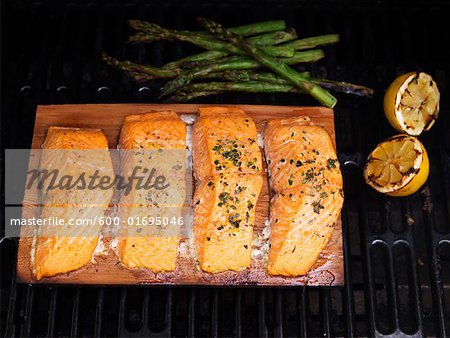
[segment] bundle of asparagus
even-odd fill
[[[112,67],[125,71],[138,82],[146,82],[155,79],[171,79],[162,88],[160,96],[169,102],[181,102],[200,97],[231,91],[260,92],[288,92],[309,94],[322,104],[329,107],[334,107],[337,99],[326,89],[363,96],[373,95],[373,90],[363,86],[323,79],[312,78],[308,72],[298,72],[290,66],[298,64],[316,62],[324,57],[324,52],[316,47],[337,43],[340,37],[335,34],[324,35],[301,39],[297,39],[295,29],[287,28],[283,20],[261,22],[227,29],[211,20],[200,18],[198,23],[205,28],[207,32],[198,32],[167,29],[155,24],[137,20],[131,20],[127,23],[138,32],[128,39],[128,43],[150,43],[158,40],[185,41],[206,49],[206,51],[168,63],[160,67],[138,64],[131,61],[119,61],[103,52],[103,60]],[[255,70],[264,66],[273,72],[259,72]]]

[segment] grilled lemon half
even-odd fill
[[[369,156],[364,169],[364,177],[367,184],[379,192],[392,196],[407,196],[414,193],[426,182],[429,172],[429,162],[427,153],[423,145],[417,138],[403,134],[401,134],[390,138],[378,145]]]
[[[431,76],[423,72],[411,72],[397,77],[387,90],[384,99],[384,111],[387,118],[391,125],[400,132],[404,132],[413,136],[418,136],[423,132],[428,130],[432,127],[439,115],[439,108],[440,94],[436,83]]]

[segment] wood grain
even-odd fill
[[[180,285],[224,285],[231,286],[254,285],[269,286],[310,285],[314,286],[329,285],[344,285],[342,238],[342,224],[339,218],[327,247],[307,276],[295,277],[286,277],[268,276],[265,272],[265,263],[263,259],[254,259],[250,270],[238,272],[227,272],[216,274],[210,274],[197,270],[194,256],[180,255],[177,269],[170,273],[156,273],[143,269],[128,269],[122,266],[113,250],[109,249],[106,255],[95,256],[95,264],[91,263],[79,270],[36,281],[33,277],[31,267],[31,254],[32,238],[29,234],[32,229],[22,228],[17,261],[17,278],[19,282],[46,284],[127,285],[171,284]],[[182,114],[196,114],[199,106],[209,106],[194,104],[86,104],[82,105],[60,105],[38,106],[35,123],[32,149],[39,149],[44,141],[49,126],[60,126],[102,129],[108,139],[111,150],[116,148],[124,116],[135,114],[170,110]],[[253,105],[227,105],[241,108],[253,118],[261,131],[264,121],[273,118],[303,116],[310,117],[312,123],[325,127],[335,143],[334,119],[333,110],[322,107],[308,107]],[[268,216],[270,198],[267,178],[264,174],[263,188],[257,206],[255,228],[255,236],[261,236]],[[37,214],[33,206],[23,209],[23,218]],[[31,202],[36,199],[36,192],[26,191],[24,201]],[[104,243],[108,246],[111,239],[106,238]]]

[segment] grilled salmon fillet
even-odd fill
[[[199,108],[199,117],[195,123],[192,137],[193,147],[193,163],[195,178],[200,181],[213,175],[225,172],[230,173],[243,174],[260,174],[262,169],[261,163],[261,155],[257,140],[257,130],[254,121],[242,110],[238,108],[226,107],[207,107],[203,108]]]
[[[271,201],[270,212],[270,225],[271,229],[269,258],[267,268],[268,273],[272,275],[297,276],[306,274],[314,264],[328,242],[341,210],[343,202],[342,178],[338,162],[331,138],[323,128],[305,123],[303,119],[290,118],[273,120],[268,123],[264,133],[264,141],[266,156],[268,163],[270,185],[275,194]]]
[[[257,141],[257,131],[253,120],[240,109],[236,108],[216,107],[199,108],[199,117],[193,126],[193,161],[194,171],[198,182],[194,198],[194,239],[200,268],[204,271],[214,273],[230,270],[238,271],[251,267],[251,245],[256,205],[262,186],[261,170],[262,166],[260,150]]]
[[[91,224],[64,226],[43,225],[38,227],[34,247],[34,253],[32,261],[35,277],[39,280],[44,277],[72,271],[80,268],[91,261],[101,233],[101,227],[95,219],[104,215],[104,211],[108,208],[113,193],[112,189],[53,189],[47,190],[50,180],[44,180],[44,193],[41,198],[42,204],[41,217],[44,221],[50,217],[57,217],[67,223],[71,219],[78,219],[91,220]],[[112,163],[108,149],[108,142],[102,131],[98,129],[86,129],[55,127],[50,127],[45,140],[42,146],[41,169],[59,171],[59,178],[65,175],[71,176],[75,179],[84,174],[86,178],[98,171],[98,176],[106,176],[113,177],[114,173]]]
[[[208,179],[201,181],[196,190],[194,198],[194,238],[197,249],[198,260],[203,271],[214,273],[229,270],[237,271],[249,267],[251,263],[251,243],[253,235],[253,227],[255,215],[255,207],[262,185],[262,176],[256,175],[227,173],[212,176]]]
[[[125,177],[130,177],[135,167],[141,167],[156,170],[156,175],[160,174],[165,176],[170,184],[169,188],[160,191],[141,189],[133,189],[126,195],[122,194],[120,202],[120,214],[123,220],[135,219],[134,224],[126,221],[127,225],[122,228],[118,244],[118,252],[122,264],[130,268],[147,268],[156,272],[171,271],[175,270],[180,236],[180,227],[177,221],[159,226],[143,224],[142,219],[150,217],[158,217],[171,219],[180,217],[186,194],[185,177],[186,126],[175,112],[156,112],[144,114],[127,116],[122,127],[120,138],[120,147],[122,151],[122,172]]]

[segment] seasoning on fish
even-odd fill
[[[257,131],[254,121],[242,110],[238,108],[226,107],[207,107],[203,108],[199,108],[199,117],[194,125],[193,140],[193,162],[194,172],[197,180],[201,181],[213,175],[222,173],[249,174],[253,174],[260,175],[262,168],[261,155],[257,140]]]
[[[275,194],[271,201],[270,212],[270,225],[271,229],[269,257],[267,268],[268,273],[272,275],[297,276],[306,274],[312,267],[330,239],[331,234],[340,214],[343,202],[342,178],[336,154],[330,137],[325,129],[295,118],[273,120],[268,123],[264,135],[264,141],[266,156],[268,163],[270,185]]]
[[[224,107],[208,107],[199,109],[199,117],[194,125],[193,134],[193,163],[198,185],[195,192],[194,201],[194,238],[199,266],[203,271],[214,273],[230,270],[237,271],[249,268],[251,264],[251,246],[256,205],[262,186],[262,178],[261,173],[262,167],[261,156],[257,140],[257,131],[253,120],[240,109]]]
[[[113,193],[112,189],[101,189],[97,188],[81,189],[74,188],[64,189],[60,188],[48,189],[50,181],[45,179],[43,193],[41,200],[43,205],[40,217],[45,220],[51,217],[56,217],[64,221],[65,225],[44,224],[38,227],[33,248],[34,253],[32,263],[32,269],[37,280],[50,276],[79,269],[91,261],[98,243],[102,228],[98,221],[108,207]],[[114,173],[112,163],[108,149],[108,142],[102,131],[98,129],[86,129],[55,127],[50,127],[44,143],[40,165],[41,170],[47,170],[49,173],[57,169],[59,178],[66,175],[75,179],[81,176],[88,177],[92,175],[97,171],[97,175],[113,177]],[[70,220],[83,220],[84,224],[67,226]]]

